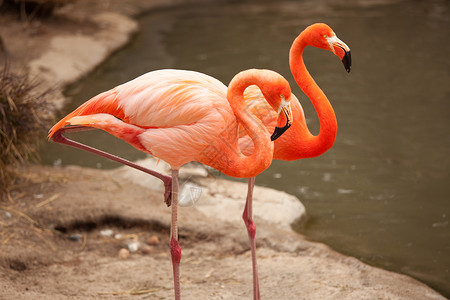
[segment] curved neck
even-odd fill
[[[289,58],[290,68],[296,82],[301,89],[311,101],[318,115],[320,126],[320,131],[317,136],[313,136],[309,131],[305,125],[304,129],[307,130],[310,137],[307,156],[310,157],[319,155],[331,148],[335,140],[337,132],[337,120],[333,109],[324,92],[321,90],[307,70],[303,60],[303,53],[304,49],[308,44],[308,32],[304,31],[296,38],[290,50]]]
[[[252,154],[247,156],[242,153],[237,142],[238,138],[237,127],[235,134],[236,134],[235,143],[231,146],[232,150],[227,154],[227,164],[221,171],[228,175],[243,178],[254,177],[270,166],[273,155],[273,144],[270,139],[270,135],[264,125],[247,110],[244,100],[244,92],[247,87],[254,84],[260,88],[264,85],[264,75],[255,70],[255,72],[247,73],[241,73],[235,76],[229,85],[227,93],[227,98],[236,118],[237,122],[241,124],[246,130],[254,145],[254,150]]]

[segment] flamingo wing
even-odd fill
[[[128,122],[142,127],[152,127],[165,128],[195,123],[209,113],[212,108],[218,107],[229,106],[226,97],[226,93],[227,87],[222,83],[216,79],[207,75],[193,71],[177,70],[159,70],[145,74],[114,89],[118,99],[117,105],[121,108],[128,119]]]
[[[227,87],[216,79],[198,72],[179,70],[158,70],[143,75],[133,80],[118,86],[93,98],[81,106],[58,123],[50,131],[49,136],[62,127],[68,124],[89,126],[99,128],[125,140],[140,150],[144,151],[164,160],[176,168],[196,158],[202,150],[210,144],[230,122],[235,122],[234,115],[226,98]]]

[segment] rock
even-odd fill
[[[139,241],[133,240],[131,241],[127,244],[128,248],[129,251],[132,252],[136,252],[138,249],[139,251],[140,245]]]
[[[125,248],[121,248],[118,253],[118,257],[121,259],[128,259],[130,255],[130,251],[129,250]]]
[[[79,79],[85,74],[91,71],[115,50],[128,42],[132,34],[137,30],[138,26],[137,22],[123,15],[110,12],[97,15],[92,21],[98,23],[107,28],[107,30],[100,30],[95,36],[84,34],[74,34],[70,33],[53,37],[50,41],[48,51],[29,63],[31,77],[35,76],[49,83],[57,83],[61,86],[75,81]]]
[[[148,245],[143,245],[141,248],[141,252],[144,254],[153,254],[155,252],[153,247]]]
[[[104,229],[106,230],[101,230],[100,233],[101,236],[104,237],[111,237],[113,234],[113,230],[109,229]]]
[[[181,199],[192,199],[192,201],[184,201],[192,205],[197,210],[206,215],[214,215],[224,221],[241,222],[242,211],[247,191],[247,183],[231,181],[212,177],[205,177],[199,175],[195,177],[196,185],[185,181],[180,188],[181,193],[189,193],[180,196]],[[298,198],[281,191],[263,187],[255,186],[254,193],[254,217],[289,230],[292,223],[307,216],[305,208]],[[112,171],[112,174],[159,193],[163,193],[163,186],[161,181],[155,177],[149,176],[141,171],[124,166]],[[136,162],[138,164],[164,174],[170,174],[170,168],[165,162],[152,158],[147,158]],[[197,174],[193,171],[193,167],[191,164],[186,171],[189,174]],[[197,167],[202,169],[196,173],[202,174],[203,167]],[[185,170],[181,167],[180,174]]]
[[[69,239],[72,241],[76,241],[74,242],[81,241],[83,238],[82,234],[73,234],[69,236]]]
[[[152,245],[158,245],[160,242],[159,237],[155,235],[150,236],[147,240],[147,244]]]

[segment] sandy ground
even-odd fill
[[[20,178],[9,196],[0,202],[0,299],[169,299],[173,298],[171,266],[168,245],[170,210],[162,201],[161,186],[146,176],[125,168],[109,171],[94,170],[75,167],[56,168],[41,166],[19,168]],[[262,299],[446,299],[427,286],[409,277],[368,266],[354,258],[342,255],[321,244],[309,242],[291,230],[288,224],[304,214],[304,208],[295,197],[279,192],[258,187],[255,191],[255,220],[257,224],[257,251]],[[90,71],[113,51],[125,44],[138,27],[132,17],[143,11],[162,5],[175,4],[182,1],[95,1],[81,1],[62,9],[55,17],[46,21],[34,21],[24,24],[7,15],[0,15],[0,35],[14,66],[27,68],[47,84],[61,90],[64,86]],[[181,285],[183,299],[252,299],[251,261],[246,230],[240,217],[244,204],[245,184],[225,181],[195,169],[186,171],[183,179],[196,184],[202,198],[192,206],[180,209],[180,244],[182,248]],[[125,254],[123,249],[136,250]]]
[[[170,211],[162,201],[162,194],[136,183],[140,175],[131,176],[128,170],[101,171],[72,167],[63,168],[34,167],[22,170],[23,181],[19,183],[10,200],[1,204],[0,223],[2,227],[0,270],[1,299],[125,299],[135,297],[146,299],[169,299],[173,296],[171,268],[168,246]],[[285,226],[275,226],[270,220],[259,217],[257,212],[255,219],[257,226],[257,251],[262,295],[264,299],[445,299],[426,286],[408,277],[368,266],[353,258],[341,255],[321,244],[308,242]],[[240,183],[230,183],[219,179],[197,178],[195,182],[208,189],[196,205],[180,209],[180,243],[182,250],[181,286],[183,299],[251,299],[252,290],[251,261],[246,231],[239,219],[244,203],[242,195],[247,185]],[[208,208],[224,199],[236,203],[235,210],[229,205],[225,212],[231,217],[216,218]],[[141,247],[126,258],[121,258],[119,252],[133,247],[137,241]],[[255,191],[256,203],[265,202],[266,191]],[[279,192],[271,196],[279,199],[287,196]]]

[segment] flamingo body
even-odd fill
[[[50,134],[66,124],[92,126],[104,130],[115,136],[125,140],[140,150],[162,159],[175,169],[188,162],[200,158],[202,150],[212,143],[216,143],[214,137],[230,123],[232,127],[236,122],[234,115],[226,98],[227,87],[219,81],[207,75],[197,72],[181,70],[160,70],[150,72],[98,95],[64,118],[52,128]]]
[[[119,138],[123,139],[138,149],[166,161],[174,169],[178,169],[184,164],[191,161],[198,161],[218,169],[228,175],[238,177],[251,177],[261,172],[271,164],[273,144],[267,143],[268,150],[260,153],[260,165],[243,166],[239,161],[245,157],[239,152],[237,131],[238,122],[227,100],[227,87],[215,78],[198,72],[181,70],[159,70],[148,73],[96,96],[65,117],[50,130],[49,136],[65,125],[82,125],[102,129]],[[267,131],[260,131],[260,139],[270,139]],[[287,93],[291,91],[281,91]]]

